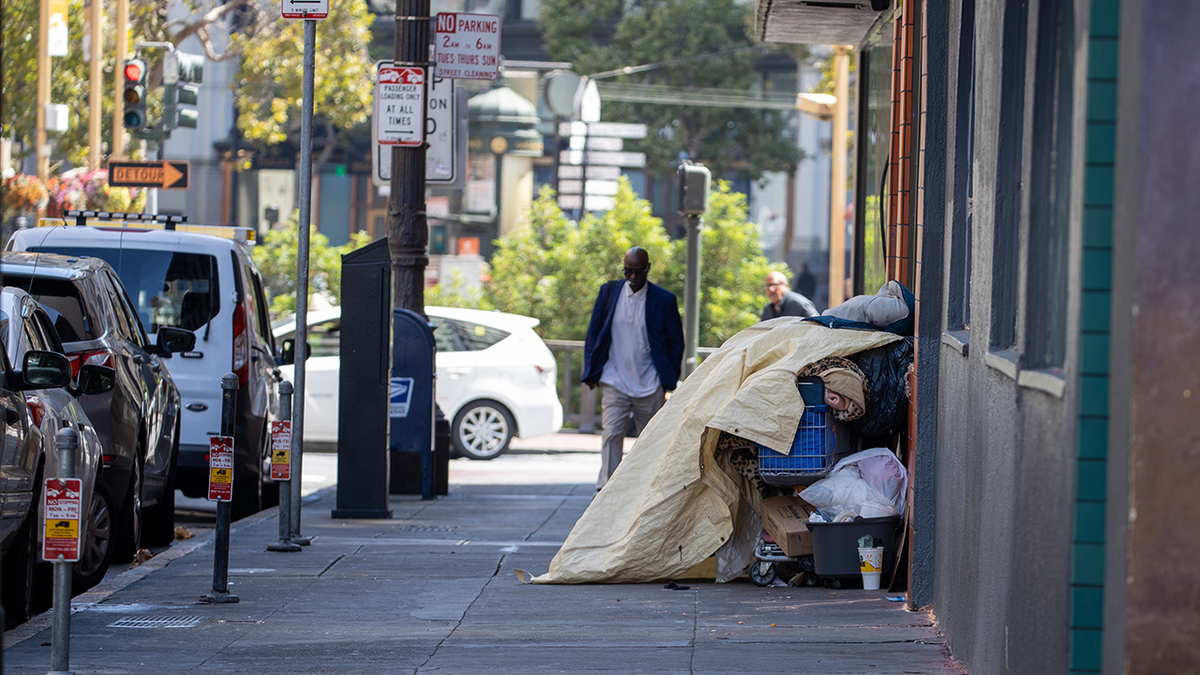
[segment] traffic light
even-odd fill
[[[709,169],[703,166],[694,164],[689,160],[683,160],[679,167],[679,180],[680,184],[678,212],[682,215],[699,215],[704,213],[707,209],[709,199],[711,176]]]
[[[134,58],[125,60],[123,64],[123,91],[124,109],[123,122],[125,127],[134,131],[141,131],[147,127],[146,95],[147,68],[145,63],[142,59]]]
[[[173,51],[164,54],[164,127],[168,130],[180,127],[197,128],[198,114],[196,110],[179,108],[180,105],[196,105],[198,101],[199,87],[195,85],[202,81],[204,56]]]

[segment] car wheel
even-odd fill
[[[142,532],[143,544],[149,546],[168,546],[174,539],[175,495],[177,479],[178,443],[179,436],[177,427],[168,467],[167,479],[161,496],[157,505],[147,509],[143,512],[144,522]]]
[[[112,509],[113,501],[109,487],[102,479],[97,478],[93,489],[91,502],[87,514],[88,528],[88,537],[81,543],[80,560],[73,565],[72,585],[74,594],[82,593],[100,582],[109,569],[113,554],[114,515]]]
[[[512,415],[504,406],[494,401],[484,400],[474,402],[466,406],[456,415],[451,431],[452,444],[456,452],[463,456],[477,460],[491,460],[503,454],[508,448],[516,428]]]
[[[34,485],[34,500],[17,533],[0,565],[0,572],[3,576],[2,598],[7,620],[7,629],[27,621],[32,614],[35,594],[35,575],[38,559],[36,528],[38,524],[38,505],[41,501],[42,473],[39,467]]]
[[[131,562],[141,546],[141,532],[143,521],[141,495],[143,467],[141,458],[142,454],[139,447],[128,487],[116,516],[116,530],[113,537],[114,547],[112,560],[120,564]]]

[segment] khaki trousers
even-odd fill
[[[651,395],[638,398],[631,397],[608,385],[601,385],[603,389],[602,394],[602,464],[596,484],[597,490],[603,488],[623,458],[623,444],[630,415],[634,418],[636,430],[640,433],[665,402],[665,393],[661,386]]]

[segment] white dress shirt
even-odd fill
[[[645,309],[648,284],[635,294],[626,281],[617,300],[611,326],[611,344],[609,348],[608,359],[604,366],[600,380],[602,384],[613,387],[633,399],[653,395],[660,386],[658,375],[652,363],[645,319]]]

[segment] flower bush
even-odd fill
[[[112,187],[107,182],[107,170],[101,169],[89,172],[82,167],[65,172],[61,177],[53,178],[49,181],[50,203],[50,215],[59,215],[68,210],[81,210],[85,209],[116,212],[140,212],[145,205],[145,190],[136,188]]]
[[[46,208],[49,201],[49,194],[46,186],[34,175],[22,173],[17,173],[4,179],[2,200],[3,212],[3,220],[22,213],[37,212]]]

